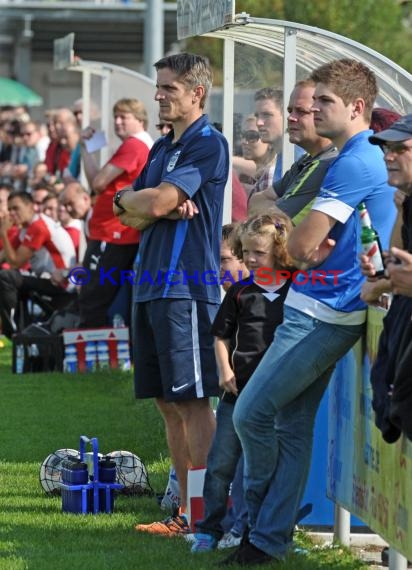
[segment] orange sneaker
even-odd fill
[[[177,512],[162,521],[150,523],[151,524],[137,524],[134,529],[139,532],[146,532],[150,534],[165,536],[174,536],[190,534],[191,530],[185,514],[180,514]]]

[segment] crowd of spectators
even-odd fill
[[[147,131],[147,113],[141,102],[134,99],[122,99],[115,104],[113,111],[115,133],[121,141],[120,147],[101,169],[95,156],[87,151],[86,142],[95,132],[90,126],[82,130],[82,99],[77,99],[70,108],[64,107],[46,110],[43,124],[33,120],[27,107],[1,107],[0,112],[0,269],[0,331],[9,336],[28,325],[32,317],[38,320],[49,318],[50,310],[63,308],[61,302],[56,302],[57,298],[71,304],[79,299],[84,326],[101,326],[108,323],[108,310],[117,292],[117,288],[103,288],[97,293],[95,281],[83,290],[75,287],[68,279],[70,271],[81,264],[96,274],[101,265],[100,258],[103,254],[109,265],[118,265],[120,257],[125,259],[120,269],[131,269],[138,245],[138,232],[122,225],[113,215],[111,207],[114,192],[137,177],[146,162],[148,151],[153,141]],[[33,291],[48,299],[49,312],[44,313],[44,305],[37,306],[33,303]],[[21,278],[25,281],[30,278],[31,288],[20,286]],[[87,180],[84,188],[80,182],[82,167]],[[14,287],[15,292],[11,298],[7,290]],[[108,256],[114,248],[114,258]],[[92,106],[91,115],[97,112]],[[129,311],[123,316],[126,322]]]

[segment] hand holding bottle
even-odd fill
[[[361,225],[361,239],[363,254],[360,258],[361,260],[361,266],[363,274],[369,278],[380,278],[385,276],[384,256],[382,250],[379,238],[377,231],[373,228],[369,214],[364,203],[361,203],[358,207]]]

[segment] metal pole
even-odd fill
[[[90,125],[90,108],[91,86],[91,74],[89,70],[83,68],[82,73],[82,128],[85,128]],[[81,161],[80,183],[85,187],[83,188],[88,188],[88,183],[84,168],[83,159]]]
[[[284,47],[283,90],[283,117],[284,131],[286,131],[288,113],[286,113],[290,95],[294,87],[296,80],[296,43],[297,39],[295,30],[285,27],[284,34]],[[284,134],[282,144],[282,176],[288,170],[295,161],[294,154],[294,145],[290,143],[287,135]]]
[[[408,562],[406,558],[390,546],[389,551],[389,570],[406,570],[408,566]]]
[[[18,81],[19,81],[28,87],[31,83],[32,46],[32,41],[34,33],[31,28],[33,16],[29,15],[25,15],[23,21],[23,29],[18,31],[16,35],[16,39],[14,47],[14,57],[13,72]]]
[[[153,64],[164,56],[164,11],[163,0],[148,0],[146,3],[145,26],[144,35],[144,74],[154,80],[156,80],[156,71]]]
[[[234,41],[231,39],[224,39],[224,55],[223,60],[224,64],[223,69],[224,76],[223,91],[223,133],[228,141],[230,157],[232,156],[233,148],[233,123],[234,101]],[[225,224],[232,222],[232,169],[230,169],[224,197],[223,222]]]
[[[101,128],[106,134],[108,142],[108,145],[102,148],[100,152],[100,166],[102,167],[109,160],[114,149],[110,147],[110,138],[109,133],[111,132],[113,119],[112,109],[110,103],[110,81],[111,71],[105,71],[101,78],[101,104],[102,108],[101,119]]]
[[[334,540],[338,540],[342,544],[346,546],[350,546],[350,512],[336,504],[335,503],[334,526]]]

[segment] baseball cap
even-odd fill
[[[412,138],[412,114],[409,114],[402,117],[396,121],[387,129],[373,135],[369,137],[369,143],[376,145],[380,145],[385,142],[393,142],[404,141]]]

